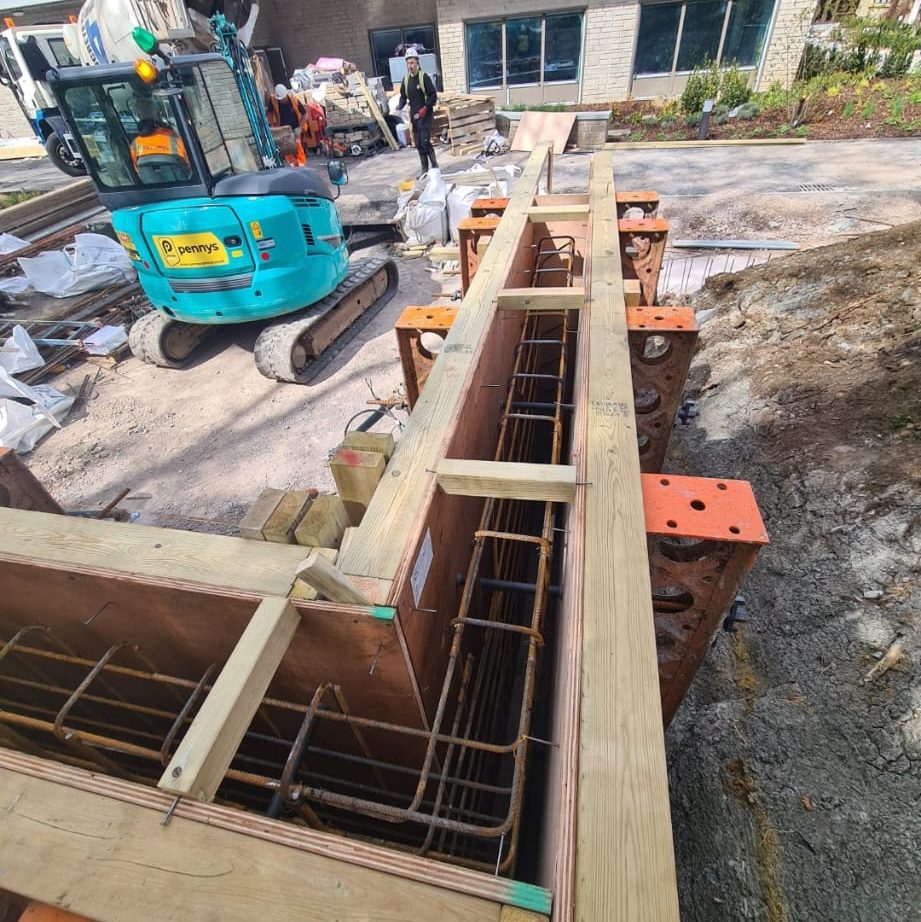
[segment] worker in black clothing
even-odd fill
[[[415,144],[419,154],[423,175],[430,169],[438,166],[430,136],[433,120],[433,109],[438,97],[432,77],[421,71],[418,53],[415,48],[410,47],[405,54],[407,73],[402,82],[398,109],[403,109],[409,101]]]

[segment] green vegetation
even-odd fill
[[[42,193],[35,191],[30,191],[22,190],[9,193],[0,194],[0,209],[15,205],[33,198]]]
[[[733,62],[730,67],[723,71],[720,84],[719,99],[720,103],[728,109],[733,109],[747,103],[753,94],[749,84],[749,75],[739,70],[737,65]]]
[[[689,115],[702,111],[704,103],[707,99],[715,100],[719,97],[720,81],[720,72],[718,67],[715,63],[704,68],[696,68],[689,77],[680,101],[681,111]]]
[[[877,107],[877,98],[871,97],[866,102],[860,112],[860,118],[863,120],[869,119],[876,111]]]

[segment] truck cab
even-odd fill
[[[65,173],[75,176],[84,175],[85,169],[79,150],[61,115],[54,94],[46,80],[49,70],[79,65],[80,61],[72,53],[65,42],[63,25],[41,25],[24,27],[11,27],[0,32],[0,82],[12,90],[22,111],[32,125],[38,139],[44,145],[51,160]]]

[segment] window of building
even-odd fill
[[[390,57],[403,57],[406,46],[414,46],[420,53],[435,53],[435,25],[420,25],[376,30],[370,31],[370,39],[375,75],[389,80],[391,74],[389,62]]]
[[[465,23],[465,37],[468,83],[470,92],[504,87],[559,82],[578,82],[580,74],[583,26],[582,12],[560,13]]]
[[[726,67],[734,62],[741,67],[753,67],[758,63],[770,23],[775,0],[678,0],[678,2],[642,3],[634,72],[638,75],[687,72],[714,62]]]

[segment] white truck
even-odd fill
[[[68,175],[77,176],[85,172],[76,146],[67,129],[45,77],[49,69],[79,64],[80,60],[66,44],[63,25],[12,27],[0,32],[0,83],[9,87],[52,162]]]
[[[76,23],[13,27],[0,32],[0,82],[10,88],[53,163],[70,176],[84,175],[85,170],[77,148],[66,127],[45,77],[50,68],[132,61],[140,55],[132,34],[133,28],[140,26],[183,51],[207,50],[213,40],[205,11],[211,5],[201,0],[190,0],[189,7],[181,0],[87,0],[79,12]],[[248,46],[259,11],[259,3],[236,4],[236,18],[246,18],[239,30],[239,38]]]

